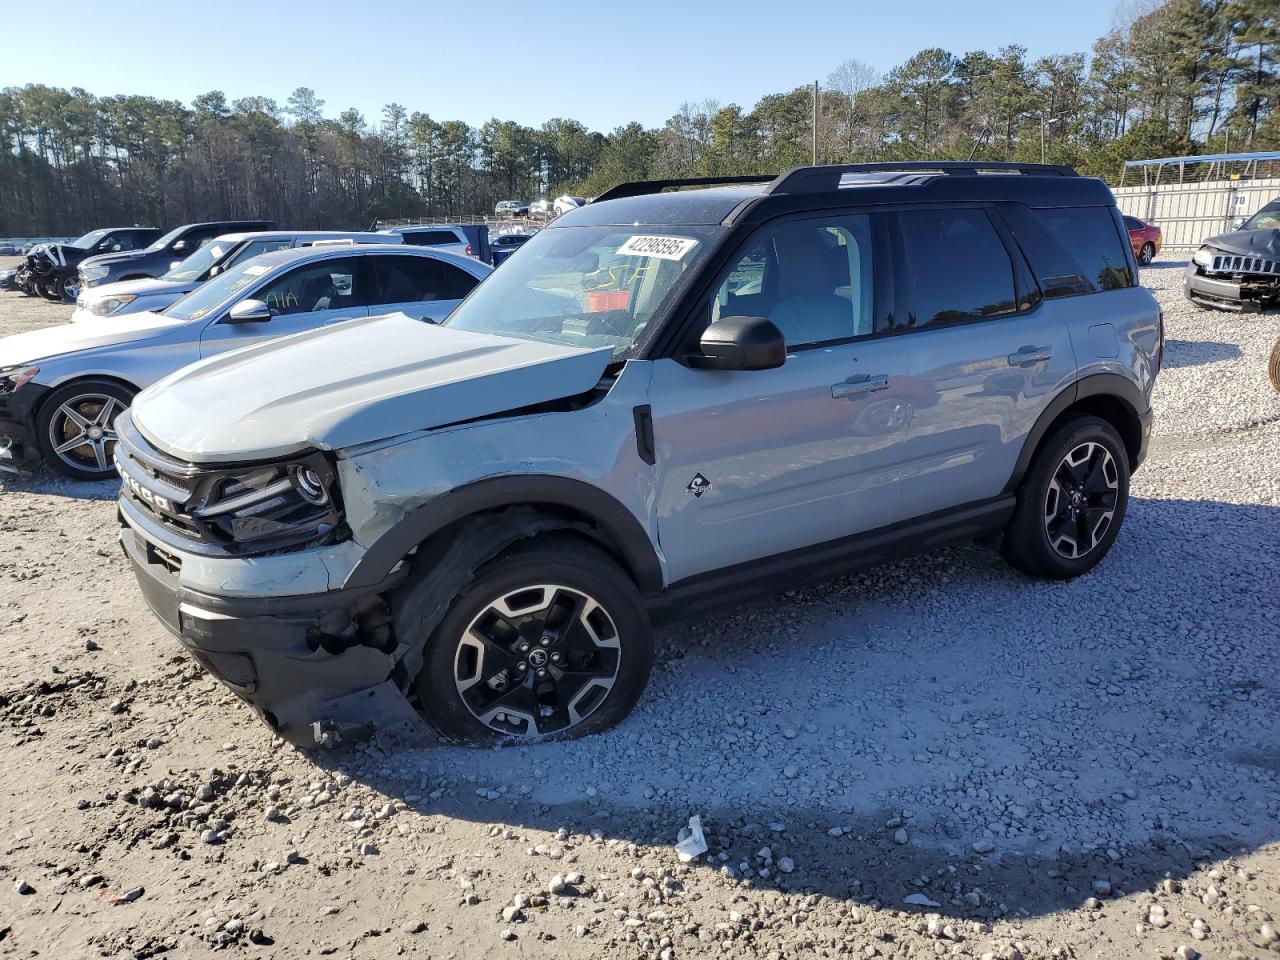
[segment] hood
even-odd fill
[[[88,253],[87,250],[67,244],[51,243],[44,243],[34,247],[26,254],[30,258],[43,257],[60,266],[76,265],[84,261]]]
[[[273,459],[308,449],[337,449],[585,393],[595,386],[613,358],[611,349],[584,349],[450,329],[425,323],[400,313],[346,322],[205,359],[162,380],[139,394],[132,407],[133,422],[150,442],[171,455],[190,462],[213,463]]]
[[[88,257],[81,262],[81,266],[98,265],[111,265],[136,261],[153,252],[144,247],[138,249],[101,254]]]
[[[117,322],[99,324],[69,323],[0,338],[0,367],[23,364],[38,364],[44,359],[95,348],[115,345],[148,338],[159,332],[182,326],[185,322],[148,312],[139,312],[121,317]]]
[[[1264,229],[1232,232],[1211,237],[1204,241],[1206,245],[1233,255],[1261,257],[1273,260],[1280,260],[1280,229],[1270,228]]]

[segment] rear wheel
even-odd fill
[[[423,670],[414,681],[424,715],[444,735],[457,740],[482,743],[513,739],[528,740],[579,736],[601,731],[628,715],[646,685],[653,659],[651,629],[636,586],[609,553],[572,534],[549,534],[514,545],[479,569],[469,588],[453,602],[426,642]],[[412,631],[438,602],[422,579],[409,590],[397,621],[397,632]]]
[[[133,391],[113,381],[91,379],[74,382],[54,390],[44,402],[36,418],[36,440],[45,462],[65,475],[81,480],[100,480],[115,477],[113,454],[116,441],[115,420],[132,402]]]
[[[1129,486],[1129,464],[1127,452],[1114,426],[1094,416],[1079,416],[1065,421],[1051,434],[1036,455],[1018,493],[1017,507],[1005,534],[1002,551],[1009,564],[1029,575],[1049,579],[1066,579],[1084,574],[1098,564],[1109,550],[1119,532],[1126,511]]]
[[[1155,254],[1155,249],[1154,244],[1150,242],[1145,242],[1141,248],[1138,256],[1138,260],[1141,265],[1148,265],[1153,261]]]

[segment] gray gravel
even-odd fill
[[[0,952],[195,957],[237,951],[348,956],[707,957],[1258,957],[1280,953],[1280,467],[1280,401],[1265,379],[1265,352],[1280,333],[1280,318],[1201,313],[1181,300],[1179,264],[1143,270],[1166,310],[1168,365],[1158,384],[1156,436],[1114,553],[1094,573],[1065,585],[1026,581],[979,547],[958,548],[796,591],[664,631],[653,683],[634,715],[616,729],[578,742],[482,751],[445,746],[400,753],[305,754],[272,739],[236,699],[193,666],[144,611],[112,541],[110,489],[40,477],[0,482],[0,636],[23,655],[0,659]],[[61,309],[0,294],[0,334],[45,323]],[[688,865],[671,848],[693,814],[701,815],[710,850]]]

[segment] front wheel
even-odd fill
[[[1127,451],[1113,425],[1092,415],[1071,418],[1054,430],[1037,453],[1019,491],[1014,515],[1006,530],[1002,550],[1007,562],[1028,575],[1049,579],[1066,579],[1081,575],[1096,566],[1108,552],[1120,530],[1127,507],[1130,471]]]
[[[36,418],[36,440],[43,458],[51,467],[72,478],[84,480],[110,479],[116,475],[113,454],[116,441],[115,420],[131,403],[134,393],[123,385],[107,380],[88,379],[68,384],[53,391],[40,408]]]
[[[74,304],[77,300],[81,285],[78,274],[72,274],[55,281],[54,288],[60,299],[64,302]]]
[[[637,702],[647,682],[653,659],[653,643],[647,615],[633,581],[609,554],[579,536],[558,533],[540,536],[514,545],[480,568],[464,593],[455,599],[426,642],[423,669],[414,682],[425,717],[447,738],[476,743],[582,736],[602,730],[622,720]],[[397,615],[397,633],[402,637],[422,629],[425,617],[439,602],[425,577],[412,585]]]
[[[1138,257],[1139,263],[1144,266],[1148,265],[1154,260],[1155,252],[1154,244],[1150,242],[1145,242],[1141,248]]]
[[[56,277],[49,277],[35,281],[35,290],[40,297],[52,302],[61,302],[61,295],[57,289],[59,281]]]

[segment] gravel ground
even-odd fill
[[[611,957],[1262,957],[1280,952],[1280,400],[1267,383],[1264,360],[1280,319],[1198,312],[1180,298],[1180,262],[1158,262],[1142,274],[1163,302],[1169,339],[1150,460],[1134,479],[1130,512],[1112,555],[1090,575],[1063,585],[1027,581],[977,546],[949,550],[766,599],[752,607],[664,630],[652,684],[635,714],[615,730],[573,743],[483,751],[442,746],[398,753],[307,754],[275,740],[232,695],[203,675],[148,615],[114,541],[112,488],[37,476],[0,483],[0,831],[0,956],[198,957],[226,948],[249,956]],[[61,320],[69,309],[0,293],[0,335]],[[680,863],[672,847],[691,815],[701,815],[711,851],[694,863]]]

